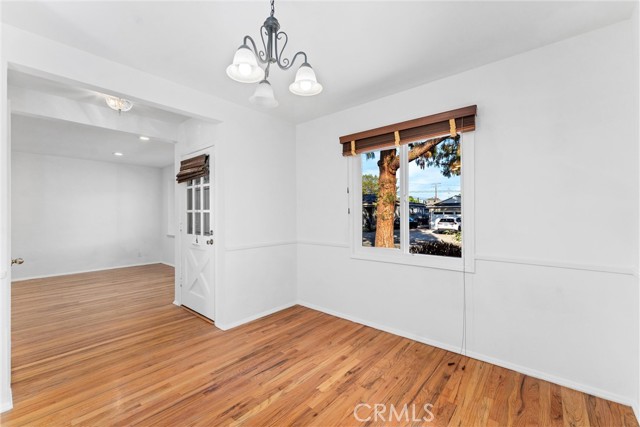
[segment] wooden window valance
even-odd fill
[[[475,120],[477,105],[466,107],[420,118],[361,132],[340,137],[343,156],[350,156],[365,152],[387,148],[394,146],[433,138],[453,133],[471,131],[475,130]]]
[[[209,168],[209,156],[205,154],[198,156],[181,161],[180,170],[176,176],[177,183],[180,183],[199,178],[208,174]]]

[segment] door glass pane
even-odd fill
[[[188,188],[187,191],[187,210],[192,210],[193,208],[193,197],[192,199],[193,194],[193,190],[190,188]]]
[[[208,186],[204,187],[203,188],[203,209],[205,210],[209,210],[210,208],[210,187]]]
[[[203,234],[207,236],[211,235],[210,222],[210,213],[208,212],[204,212],[203,215]]]
[[[200,196],[201,192],[201,188],[200,187],[196,187],[195,190],[195,210],[200,210],[201,208],[201,200]]]
[[[189,180],[187,183],[187,186],[190,187],[193,185],[193,180]]]
[[[195,230],[194,234],[199,235],[201,235],[201,216],[200,212],[196,213],[195,214]]]
[[[209,183],[209,173],[207,173],[203,178],[203,183]]]
[[[193,234],[193,213],[187,213],[187,234]]]

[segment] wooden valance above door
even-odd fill
[[[186,182],[195,179],[205,176],[209,170],[209,156],[205,154],[181,161],[180,170],[176,176],[176,179],[178,183]]]
[[[392,146],[406,144],[456,133],[475,130],[475,118],[477,110],[477,105],[462,108],[403,122],[340,137],[343,156],[350,156],[365,152],[387,148]]]

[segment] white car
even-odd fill
[[[455,218],[451,217],[444,217],[436,220],[435,226],[435,230],[438,231],[443,230],[449,230],[458,231],[459,224],[458,223]]]

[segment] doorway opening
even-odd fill
[[[14,371],[42,360],[59,359],[63,365],[69,356],[99,346],[103,342],[139,333],[138,326],[144,326],[144,331],[159,329],[170,323],[177,310],[172,304],[180,303],[179,287],[182,258],[182,188],[176,184],[177,143],[185,133],[184,128],[198,119],[135,101],[131,111],[116,111],[107,106],[104,93],[9,69],[8,76],[8,93],[11,104],[10,124],[11,174],[10,208],[11,216],[11,256],[25,262],[12,268],[12,364]],[[210,199],[208,211],[201,200],[201,222],[206,210],[210,221],[213,216],[213,205]],[[215,185],[200,183],[202,197],[206,187],[211,197]],[[20,396],[21,387],[14,387],[14,396]]]

